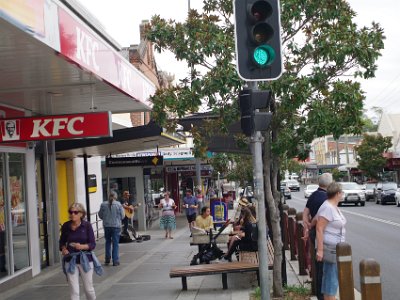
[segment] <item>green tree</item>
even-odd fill
[[[355,147],[358,157],[357,155],[358,168],[363,171],[366,176],[373,179],[378,179],[380,173],[383,169],[386,164],[386,158],[382,156],[392,146],[391,137],[384,137],[380,134],[376,135],[371,135],[365,134],[362,142],[359,146]]]
[[[266,203],[270,214],[275,252],[273,280],[274,296],[283,295],[281,276],[281,240],[278,205],[280,199],[277,185],[278,171],[283,157],[304,159],[308,156],[309,148],[300,145],[307,145],[316,137],[332,134],[336,139],[344,133],[360,133],[362,129],[362,112],[364,96],[356,77],[373,78],[377,67],[376,62],[383,47],[383,31],[377,23],[372,23],[370,27],[359,27],[352,21],[356,14],[345,0],[320,1],[316,0],[281,0],[282,43],[284,67],[284,74],[280,79],[271,83],[268,87],[274,92],[270,107],[273,114],[271,130],[264,135],[264,175]],[[192,71],[175,86],[168,89],[158,91],[153,98],[153,117],[164,126],[170,118],[179,118],[198,110],[200,106],[207,107],[220,117],[215,120],[209,121],[199,135],[199,128],[195,137],[196,155],[200,156],[205,148],[208,134],[218,132],[226,132],[229,124],[238,119],[237,101],[233,101],[243,84],[236,74],[234,62],[234,28],[232,22],[232,0],[204,0],[203,12],[191,10],[186,21],[182,23],[163,19],[158,16],[153,17],[147,35],[158,51],[169,50],[173,52],[178,60],[185,60]]]

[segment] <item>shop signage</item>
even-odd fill
[[[100,77],[126,94],[151,107],[151,103],[147,100],[155,91],[155,86],[114,49],[95,33],[78,21],[62,8],[59,6],[60,47],[61,54],[85,69]]]
[[[185,172],[192,171],[196,171],[196,166],[194,165],[187,165],[183,166],[170,166],[166,167],[166,172],[168,173]],[[213,170],[211,165],[201,165],[201,171],[211,171]]]
[[[163,164],[163,157],[161,156],[150,156],[148,157],[120,157],[106,158],[106,166],[109,167],[120,167],[139,166],[162,166]]]
[[[0,126],[1,138],[0,142],[10,143],[10,142],[33,141],[61,139],[70,139],[90,137],[107,137],[112,136],[111,115],[109,112],[100,112],[96,113],[61,115],[56,115],[37,117],[11,118],[5,119],[0,119]]]

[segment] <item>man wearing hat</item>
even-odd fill
[[[121,201],[120,201],[125,212],[125,216],[123,220],[122,219],[123,229],[122,234],[129,235],[128,233],[128,229],[129,221],[133,216],[133,212],[134,208],[132,204],[132,199],[130,198],[130,194],[128,190],[125,190],[123,193]]]

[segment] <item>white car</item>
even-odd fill
[[[357,205],[365,206],[365,201],[366,199],[365,192],[357,183],[353,182],[340,182],[343,192],[343,197],[339,204],[340,205],[344,203],[353,203]]]
[[[284,181],[291,191],[300,191],[300,185],[298,181],[296,180],[286,180]]]
[[[315,191],[317,190],[319,186],[314,184],[310,184],[309,186],[308,184],[304,190],[304,197],[307,198]]]

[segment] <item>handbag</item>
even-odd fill
[[[326,244],[324,242],[323,247],[323,261],[329,263],[336,263],[336,245]]]

